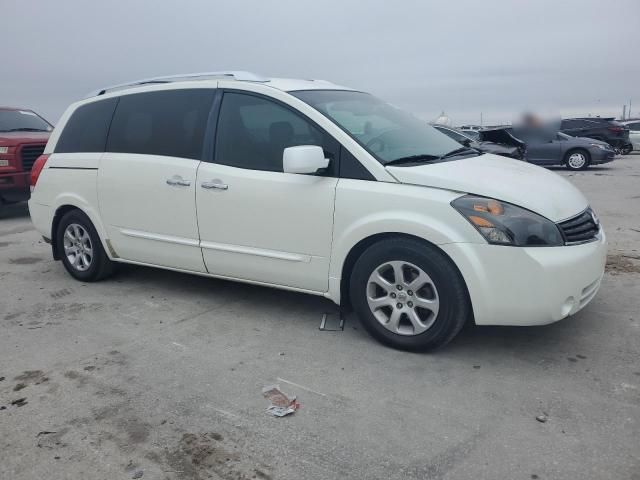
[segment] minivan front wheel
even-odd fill
[[[113,271],[113,264],[104,251],[99,237],[92,223],[84,213],[78,210],[72,210],[64,215],[58,225],[56,236],[57,250],[67,271],[76,279],[89,282],[100,280],[110,275]]]
[[[425,351],[445,345],[458,333],[470,315],[470,306],[465,285],[459,273],[448,258],[437,248],[416,240],[404,238],[382,240],[373,245],[363,253],[354,266],[350,282],[351,301],[360,320],[369,333],[381,342],[398,349],[416,351]]]

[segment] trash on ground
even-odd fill
[[[263,397],[269,400],[271,404],[266,410],[267,413],[277,417],[282,417],[294,413],[300,406],[300,405],[295,396],[289,396],[281,391],[279,385],[273,385],[262,388]]]

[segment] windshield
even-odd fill
[[[452,151],[459,149],[460,144],[419,119],[368,94],[359,92],[332,90],[295,91],[290,93],[310,105],[333,121],[357,141],[383,165],[405,158],[438,158]]]
[[[33,112],[26,110],[0,110],[0,132],[19,131],[51,131],[52,127],[50,124]]]

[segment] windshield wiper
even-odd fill
[[[43,132],[45,132],[48,130],[43,129],[27,127],[23,127],[19,128],[15,128],[7,130],[3,130],[7,132],[22,131]]]
[[[440,157],[436,155],[422,154],[417,154],[419,155],[414,155],[402,157],[395,159],[389,161],[385,163],[385,166],[391,165],[395,165],[411,163],[419,163],[423,161],[429,161],[438,160]]]
[[[470,153],[481,154],[480,150],[470,147],[465,146],[458,148],[451,151],[439,157],[440,160],[465,153]]]

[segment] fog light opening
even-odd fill
[[[568,316],[573,308],[575,304],[575,300],[573,296],[569,296],[565,301],[561,309],[561,318],[564,318]]]

